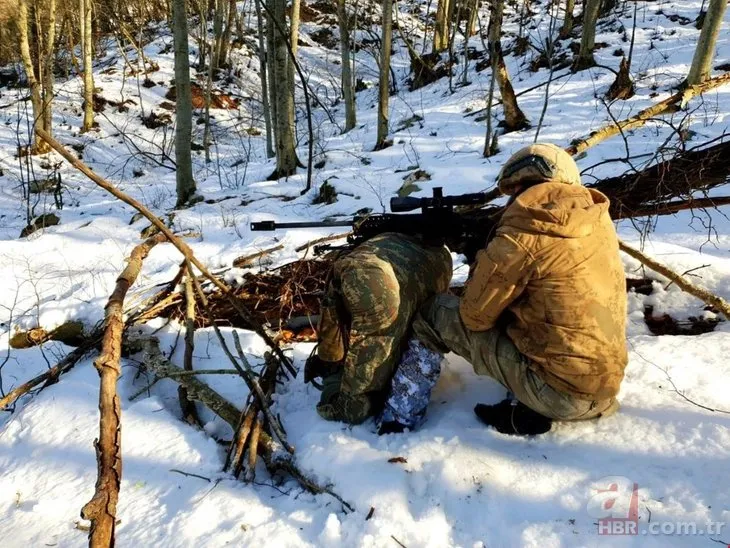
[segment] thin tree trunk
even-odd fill
[[[723,20],[724,13],[727,7],[727,0],[710,0],[696,49],[694,55],[693,60],[687,80],[686,85],[690,86],[702,83],[709,79],[712,67],[712,61],[714,57],[716,43]]]
[[[583,14],[581,42],[579,52],[573,63],[573,71],[580,71],[595,65],[595,60],[593,56],[593,52],[595,44],[595,37],[596,27],[601,1],[602,0],[585,0]]]
[[[237,13],[236,0],[230,0],[228,6],[227,21],[224,29],[221,46],[221,50],[219,64],[226,67],[229,64],[228,59],[231,43],[232,30],[234,26]]]
[[[222,45],[223,14],[221,9],[222,1],[220,0],[213,0],[214,21],[213,34],[214,39],[211,63],[213,70],[219,70]]]
[[[288,63],[288,86],[292,95],[292,100],[290,101],[288,115],[288,122],[291,127],[295,128],[296,117],[295,108],[295,67],[294,63],[298,50],[299,33],[301,0],[292,0],[290,16],[290,43],[292,58],[287,57]]]
[[[84,9],[80,15],[82,24],[81,29],[83,49],[84,83],[84,98],[85,102],[84,115],[81,131],[83,133],[89,131],[94,127],[94,98],[93,100],[94,86],[92,60],[92,4],[91,0],[81,0],[80,5]]]
[[[266,135],[266,148],[267,158],[271,158],[275,156],[272,141],[272,136],[271,111],[269,97],[269,88],[267,80],[268,65],[267,60],[270,52],[265,47],[265,38],[263,24],[263,20],[260,0],[255,0],[255,7],[256,13],[258,34],[260,74],[262,93],[263,114],[264,118]]]
[[[345,105],[345,125],[344,132],[348,132],[355,127],[356,123],[355,97],[352,79],[351,66],[350,41],[349,25],[346,8],[345,0],[337,0],[337,10],[340,36],[341,56],[341,63],[342,67],[341,80]]]
[[[437,6],[433,47],[432,51],[435,53],[443,51],[448,47],[450,24],[449,18],[450,8],[450,4],[456,0],[439,0]]]
[[[31,94],[31,99],[33,114],[33,125],[34,133],[32,137],[31,150],[34,152],[44,152],[48,150],[47,144],[43,141],[38,139],[35,129],[42,126],[42,115],[43,103],[41,93],[41,85],[37,78],[31,53],[29,38],[29,13],[27,0],[20,0],[18,12],[18,36],[20,53],[26,77]]]
[[[271,180],[289,176],[295,173],[298,162],[295,149],[294,128],[290,116],[293,109],[293,98],[292,89],[293,83],[290,79],[290,66],[289,54],[286,41],[289,37],[280,31],[286,29],[285,12],[286,0],[269,0],[273,5],[272,13],[278,24],[274,23],[274,62],[275,68],[273,86],[275,90],[276,100],[276,123],[277,127],[276,136],[277,168],[270,176]]]
[[[379,150],[387,146],[388,127],[389,117],[389,88],[390,64],[392,41],[392,0],[383,0],[382,5],[382,29],[381,46],[379,88],[378,116],[377,129],[377,138],[375,149]]]
[[[41,18],[42,23],[45,28],[43,44],[43,60],[38,62],[43,64],[42,84],[43,104],[43,129],[52,135],[52,127],[54,74],[53,69],[55,57],[55,52],[54,48],[55,40],[56,10],[56,0],[45,0],[43,11]]]
[[[277,123],[278,119],[277,112],[276,85],[274,81],[276,72],[275,69],[275,39],[276,26],[272,20],[271,13],[267,12],[266,17],[267,22],[266,27],[266,35],[267,45],[266,49],[267,55],[266,59],[267,63],[268,88],[269,94],[269,101],[272,124],[272,135],[274,143],[275,150],[278,142],[276,136],[278,129]],[[267,7],[273,8],[273,0],[259,0],[259,5],[263,7],[261,2],[265,2]]]
[[[177,202],[178,207],[186,203],[195,193],[196,187],[192,172],[191,144],[192,132],[192,103],[189,64],[188,30],[187,23],[187,0],[173,0],[173,25],[176,98],[176,121],[175,144],[176,170]]]
[[[573,14],[575,6],[575,0],[566,0],[565,14],[563,24],[560,30],[559,37],[560,39],[564,39],[568,37],[571,33],[573,28],[573,24],[574,18]]]
[[[504,0],[493,0],[490,5],[490,19],[488,33],[489,46],[492,65],[496,70],[496,77],[502,99],[505,118],[504,123],[505,131],[508,132],[523,129],[530,126],[526,117],[519,107],[504,59],[501,48],[501,34],[504,4]]]

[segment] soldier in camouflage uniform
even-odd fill
[[[452,274],[451,255],[444,246],[429,246],[412,237],[395,233],[384,233],[365,242],[335,261],[332,277],[322,306],[317,352],[305,364],[305,382],[321,376],[323,389],[317,411],[325,419],[357,424],[380,412],[391,383],[392,376],[409,336],[412,319],[418,309],[430,296],[447,291]]]
[[[471,363],[476,373],[494,378],[515,396],[496,405],[476,405],[475,412],[482,421],[506,434],[539,434],[550,429],[552,419],[568,421],[596,418],[614,413],[618,407],[616,398],[627,361],[625,333],[626,309],[625,279],[615,230],[608,213],[608,199],[600,192],[582,187],[578,167],[568,153],[553,145],[535,144],[518,151],[506,163],[498,179],[500,191],[511,196],[491,241],[478,253],[462,296],[439,295],[429,300],[415,317],[413,328],[417,340],[411,342],[394,377],[393,388],[381,420],[413,428],[422,420],[442,354],[453,351]]]

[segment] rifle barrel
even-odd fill
[[[277,223],[274,221],[261,221],[259,222],[252,222],[250,225],[251,231],[272,231],[282,229],[310,228],[333,227],[351,227],[354,221],[335,221],[313,222],[301,222]]]

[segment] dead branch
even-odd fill
[[[233,266],[237,268],[241,268],[245,267],[249,265],[258,259],[283,249],[285,245],[281,244],[276,246],[275,246],[250,255],[236,258],[233,262]]]
[[[222,280],[217,278],[196,258],[191,249],[185,242],[173,234],[171,230],[145,206],[118,189],[94,172],[45,131],[41,129],[36,133],[74,167],[83,173],[96,184],[120,200],[137,210],[159,229],[162,234],[181,252],[188,262],[193,264],[204,276],[214,284],[229,301],[235,310],[266,343],[277,357],[294,376],[296,372],[289,360],[278,346],[255,319],[248,309],[236,299],[232,288]],[[192,270],[188,263],[188,270]]]
[[[115,288],[109,299],[105,309],[105,330],[102,342],[102,351],[94,363],[100,377],[99,407],[100,413],[99,437],[95,442],[98,467],[98,475],[94,497],[81,509],[81,516],[91,521],[89,540],[90,547],[105,547],[113,546],[116,521],[116,505],[118,500],[122,469],[121,446],[121,409],[116,387],[117,380],[121,373],[120,361],[122,337],[124,329],[123,311],[124,299],[129,288],[139,275],[143,261],[153,247],[167,238],[164,234],[156,234],[133,249],[126,267],[117,279]]]
[[[170,372],[182,372],[183,370],[170,362],[162,353],[159,347],[159,341],[153,338],[131,340],[130,345],[131,349],[142,349],[145,363],[161,376],[169,377],[177,382],[186,383],[186,387],[190,396],[205,405],[214,413],[230,425],[234,430],[238,429],[241,414],[235,406],[206,384],[189,375],[169,375]],[[321,486],[314,480],[303,473],[296,465],[291,455],[262,428],[259,432],[259,440],[257,450],[264,460],[268,468],[272,473],[285,472],[299,482],[301,486],[311,493],[318,494],[326,493],[340,501],[342,505],[350,511],[354,511],[353,507],[327,486]]]
[[[727,319],[730,319],[730,303],[689,281],[666,266],[649,257],[639,250],[634,248],[619,240],[619,246],[621,250],[639,261],[650,269],[664,276],[673,282],[684,291],[692,295],[701,300],[713,308],[723,313]]]
[[[87,338],[86,342],[68,354],[52,368],[37,376],[12,390],[4,397],[0,401],[0,411],[3,411],[15,402],[22,396],[28,393],[36,387],[40,385],[47,386],[57,382],[60,375],[67,372],[75,366],[77,362],[98,345],[102,337],[102,331],[99,327]]]
[[[580,154],[589,148],[621,132],[639,127],[645,124],[649,119],[662,114],[672,107],[677,106],[681,107],[692,98],[705,92],[730,82],[730,72],[711,79],[701,84],[689,87],[641,111],[637,115],[622,121],[617,124],[613,123],[593,132],[587,137],[574,141],[566,150],[569,154],[574,155]]]
[[[294,249],[296,252],[307,251],[313,246],[324,243],[341,239],[348,237],[353,234],[351,231],[346,233],[326,236],[312,240]]]
[[[188,398],[198,401],[206,406],[214,413],[234,428],[236,427],[240,413],[237,408],[214,391],[209,386],[192,375],[185,374],[185,370],[173,364],[162,352],[159,347],[159,341],[155,338],[133,340],[130,345],[133,348],[140,345],[145,365],[151,369],[158,377],[171,379],[186,388]]]

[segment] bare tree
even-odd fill
[[[270,54],[265,47],[265,39],[261,6],[260,0],[255,0],[255,6],[257,22],[259,54],[259,64],[262,94],[263,116],[264,116],[266,136],[266,150],[268,158],[273,158],[275,154],[273,147],[272,135],[271,112],[269,97],[269,88],[267,80],[268,65],[267,60]]]
[[[389,115],[389,109],[390,65],[392,41],[392,13],[393,5],[392,0],[382,0],[382,29],[379,84],[378,118],[377,127],[377,138],[375,150],[379,150],[387,146],[387,142]]]
[[[560,39],[564,39],[568,37],[572,31],[573,27],[573,23],[574,19],[573,14],[575,6],[575,0],[566,0],[564,20],[563,19],[563,24],[560,30],[559,37]]]
[[[345,105],[345,125],[344,132],[348,132],[355,127],[356,123],[355,97],[352,76],[351,66],[350,37],[348,16],[345,3],[345,0],[337,0],[337,8],[340,38],[342,71],[341,72],[341,80]]]
[[[727,0],[710,0],[698,42],[693,59],[689,74],[686,81],[686,85],[696,85],[702,83],[710,78],[711,66],[714,55],[716,43],[723,20],[724,13],[727,7]]]
[[[92,61],[92,0],[80,0],[79,3],[81,28],[83,64],[84,70],[84,102],[85,100],[84,114],[81,132],[86,132],[92,129],[95,123],[94,118],[94,85]]]
[[[178,207],[188,202],[195,192],[196,187],[192,172],[191,144],[192,130],[192,103],[190,77],[187,14],[187,0],[172,0],[172,20],[174,44],[175,81],[176,95],[176,122],[175,145],[177,200]]]
[[[438,0],[436,15],[433,48],[434,53],[446,50],[448,46],[450,31],[450,20],[449,15],[451,11],[451,4],[456,0]]]
[[[290,79],[291,74],[289,64],[294,62],[289,60],[287,42],[289,36],[285,32],[286,28],[285,13],[286,0],[267,0],[268,9],[271,19],[270,24],[273,34],[273,47],[274,69],[270,83],[275,95],[275,109],[274,113],[276,129],[275,133],[277,165],[275,170],[268,178],[272,180],[293,175],[299,163],[295,148],[295,127],[290,117],[293,107],[293,83]]]
[[[596,23],[597,23],[601,0],[585,0],[583,14],[583,18],[581,42],[579,52],[573,63],[573,71],[580,71],[595,65],[595,60],[593,56],[593,52],[595,44]]]
[[[503,104],[505,118],[504,123],[505,131],[509,132],[529,127],[529,122],[519,107],[513,87],[511,83],[501,48],[501,34],[504,4],[504,0],[493,0],[490,4],[490,19],[488,29],[488,38],[490,54],[493,69],[496,73],[496,78]]]

